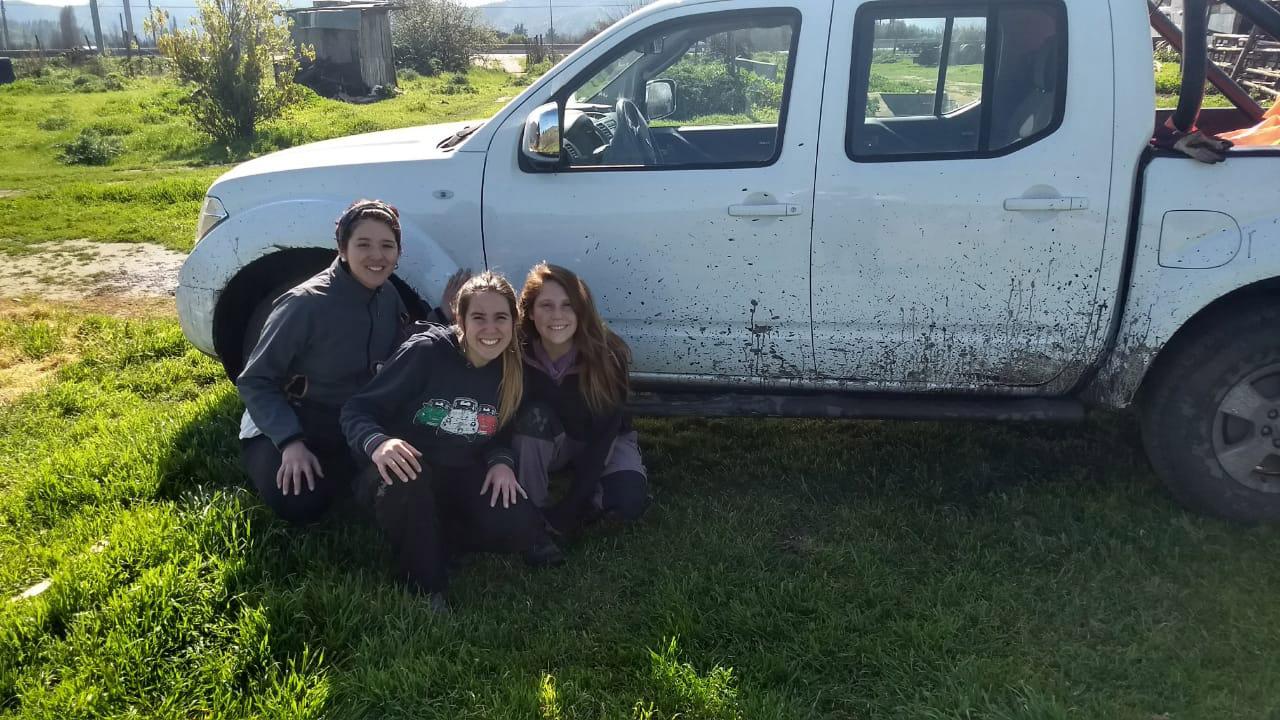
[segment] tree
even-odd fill
[[[60,46],[65,49],[71,49],[79,47],[82,43],[80,30],[72,6],[63,6],[59,13],[59,32]]]
[[[464,72],[470,67],[471,58],[497,39],[493,31],[480,22],[478,11],[453,0],[406,0],[405,9],[393,16],[392,38],[397,64],[430,75],[443,71]]]
[[[315,56],[309,45],[295,49],[289,33],[288,21],[280,21],[281,7],[275,0],[199,0],[199,15],[192,20],[190,29],[177,31],[158,37],[158,49],[169,60],[172,73],[191,90],[184,105],[198,128],[222,143],[252,137],[258,124],[276,117],[302,97],[300,88],[292,82],[299,69],[299,52],[308,57]],[[165,27],[169,19],[163,10],[157,10],[147,23],[148,30]]]
[[[511,31],[510,35],[528,36],[528,33],[524,23],[520,22],[515,25]]]

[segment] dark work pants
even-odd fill
[[[542,518],[532,503],[522,498],[514,505],[503,509],[500,498],[494,507],[490,507],[490,494],[480,494],[487,471],[487,466],[478,464],[463,468],[424,465],[422,473],[409,482],[383,483],[375,466],[369,465],[361,472],[354,483],[363,503],[372,505],[376,521],[391,542],[400,575],[411,587],[424,592],[445,591],[448,585],[447,560],[459,552],[490,552],[517,553],[528,549],[544,536]]]
[[[324,475],[315,479],[316,489],[308,490],[304,480],[301,495],[284,495],[276,484],[276,477],[282,461],[282,455],[269,438],[261,436],[241,441],[243,465],[258,494],[277,516],[292,523],[305,524],[317,521],[333,504],[335,500],[349,494],[351,481],[356,472],[356,465],[338,425],[336,415],[299,411],[299,415],[306,433],[305,441],[308,448],[319,459]]]

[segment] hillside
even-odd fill
[[[510,32],[517,24],[523,24],[530,35],[547,33],[550,22],[550,14],[545,2],[539,7],[537,1],[525,0],[497,0],[476,6],[483,20],[497,30]],[[581,0],[562,1],[556,0],[552,6],[556,30],[559,35],[578,35],[600,20],[620,18],[629,12],[631,3],[626,3],[619,0],[608,0],[604,3],[586,3]]]

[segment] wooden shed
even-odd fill
[[[310,44],[315,49],[315,62],[306,64],[298,80],[325,95],[334,95],[340,92],[350,96],[367,95],[374,86],[395,87],[396,81],[389,12],[404,7],[388,2],[347,2],[340,0],[315,0],[312,7],[285,10],[294,22],[291,31],[295,44]]]

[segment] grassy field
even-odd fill
[[[283,118],[266,125],[253,143],[237,148],[218,147],[194,131],[180,113],[181,91],[166,80],[146,76],[136,79],[114,78],[120,90],[75,81],[86,73],[54,69],[41,78],[25,79],[0,89],[0,195],[16,195],[0,202],[0,253],[24,252],[43,241],[78,238],[118,242],[154,242],[176,250],[189,250],[199,205],[208,186],[238,158],[331,137],[460,119],[488,117],[521,89],[506,72],[476,68],[459,83],[451,76],[405,79],[400,97],[370,105],[353,105],[310,95],[306,103]],[[85,127],[122,140],[125,152],[109,166],[62,165],[58,160],[59,146],[74,139]]]
[[[598,528],[573,547],[565,567],[535,572],[502,558],[481,558],[465,567],[455,583],[456,614],[441,619],[388,580],[389,557],[366,519],[353,510],[306,531],[276,522],[243,486],[234,439],[240,404],[216,364],[193,350],[169,318],[120,320],[36,305],[8,311],[0,322],[0,358],[30,361],[61,353],[66,359],[53,382],[0,409],[0,592],[12,596],[48,577],[53,583],[38,597],[0,603],[0,717],[565,718],[1139,718],[1275,718],[1280,711],[1278,531],[1230,526],[1189,516],[1173,506],[1151,477],[1128,418],[1105,416],[1079,427],[775,421],[644,421],[640,425],[656,503],[632,529]]]
[[[1103,415],[1081,426],[785,421],[640,421],[655,505],[636,527],[598,527],[571,548],[566,566],[537,573],[504,558],[476,558],[455,579],[456,614],[442,619],[388,580],[389,556],[367,519],[352,509],[304,531],[277,522],[244,486],[235,437],[241,405],[216,363],[190,348],[169,313],[146,306],[125,319],[46,303],[2,300],[0,315],[0,718],[162,717],[647,719],[868,718],[999,720],[1280,718],[1280,529],[1234,527],[1188,515],[1172,504],[1149,471],[1130,417]],[[0,90],[0,191],[0,252],[23,253],[56,238],[146,241],[187,249],[199,199],[207,185],[234,157],[353,132],[486,115],[519,86],[505,74],[476,69],[465,84],[450,78],[407,79],[405,96],[369,107],[314,99],[245,148],[211,148],[175,116],[178,91],[156,79],[117,79],[119,90],[59,72]],[[59,165],[56,149],[89,124],[123,141],[125,153],[104,169]]]

